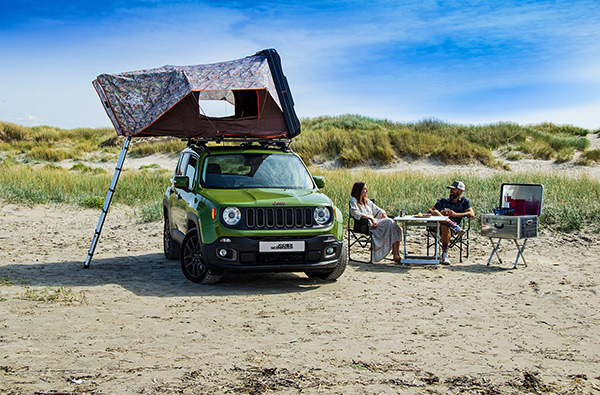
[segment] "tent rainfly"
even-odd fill
[[[274,49],[268,49],[241,59],[213,64],[190,66],[165,66],[154,69],[114,74],[101,74],[93,83],[107,113],[119,135],[128,136],[173,136],[195,138],[236,137],[293,138],[300,132],[300,124],[296,116],[290,90],[282,70],[279,56]],[[216,119],[202,115],[199,102],[203,100],[225,100],[234,105],[235,115]]]
[[[300,123],[295,113],[291,92],[281,66],[281,60],[275,49],[266,49],[246,58],[211,64],[188,66],[164,66],[159,68],[114,74],[101,74],[92,83],[118,135],[126,137],[90,248],[84,266],[89,267],[124,161],[132,137],[163,136],[217,140],[232,138],[241,139],[291,139],[300,133]],[[224,100],[233,105],[234,115],[215,117],[204,115],[201,103],[207,100]]]

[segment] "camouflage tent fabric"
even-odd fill
[[[93,84],[100,97],[102,103],[118,134],[126,136],[155,136],[160,135],[196,138],[210,138],[230,136],[239,137],[290,138],[299,133],[299,124],[293,108],[293,102],[277,53],[272,48],[241,59],[211,64],[190,66],[164,66],[159,68],[121,73],[99,75]],[[235,115],[219,118],[204,116],[200,110],[199,100],[225,100],[234,105]]]

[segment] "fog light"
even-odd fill
[[[219,242],[227,243],[231,243],[231,239],[227,238],[223,238],[219,240],[221,241]]]
[[[218,253],[220,257],[226,257],[227,255],[227,250],[225,249],[219,249]]]
[[[335,251],[334,247],[327,247],[326,250],[326,255],[332,255]]]

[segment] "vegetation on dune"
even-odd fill
[[[386,120],[378,120],[355,115],[343,115],[335,117],[320,117],[302,120],[303,131],[292,143],[292,147],[308,162],[339,159],[340,163],[346,167],[373,162],[380,164],[388,164],[399,158],[432,158],[448,163],[468,164],[475,162],[492,167],[503,167],[493,157],[491,150],[502,150],[514,157],[518,151],[522,157],[562,161],[571,160],[576,151],[583,152],[589,148],[589,141],[584,138],[591,131],[568,125],[560,126],[548,123],[532,126],[522,126],[512,123],[501,123],[485,125],[463,125],[451,124],[436,120],[425,120],[415,123],[399,123]]]
[[[11,123],[0,122],[0,151],[20,158],[24,162],[36,162],[45,161],[56,162],[67,159],[86,159],[89,154],[99,151],[113,158],[118,152],[120,147],[105,146],[104,143],[114,135],[114,130],[107,128],[88,128],[62,129],[46,126],[25,127]]]
[[[409,213],[423,212],[432,206],[436,199],[447,194],[445,186],[460,177],[468,186],[466,194],[471,200],[477,213],[489,212],[499,204],[499,191],[502,183],[540,183],[545,186],[544,211],[540,219],[541,227],[559,231],[575,231],[590,226],[596,229],[600,223],[600,182],[586,177],[574,178],[535,173],[527,174],[498,173],[492,176],[449,174],[433,178],[425,174],[413,172],[380,173],[374,170],[366,170],[359,172],[348,170],[325,170],[313,169],[313,175],[323,175],[326,179],[325,192],[344,213],[344,218],[348,217],[348,197],[353,183],[358,180],[368,181],[371,198],[394,215],[403,210]],[[113,175],[104,172],[91,172],[81,168],[69,170],[54,166],[35,169],[28,165],[0,164],[0,199],[16,203],[67,203],[101,209]],[[112,202],[136,207],[136,215],[144,222],[159,221],[162,217],[162,197],[173,172],[166,170],[124,171]],[[475,220],[472,225],[477,229],[480,224]]]
[[[586,135],[592,131],[568,125],[543,124],[528,126],[506,123],[477,126],[456,125],[434,120],[426,120],[415,123],[400,123],[352,115],[302,119],[302,133],[291,142],[292,147],[308,164],[323,160],[336,160],[347,167],[363,164],[388,164],[400,158],[433,158],[443,162],[470,164],[475,162],[494,167],[503,167],[493,157],[492,150],[504,152],[508,160],[531,158],[569,161],[579,152],[576,164],[589,165],[600,161],[600,149],[590,149]],[[0,121],[0,199],[17,203],[68,203],[84,207],[101,208],[112,178],[112,173],[76,162],[69,170],[53,164],[66,159],[96,161],[116,160],[122,141],[110,128],[64,130],[46,126],[26,127]],[[428,209],[436,199],[446,194],[445,185],[459,177],[468,184],[467,196],[472,200],[476,213],[489,212],[498,205],[500,185],[505,182],[524,183],[540,183],[545,185],[544,212],[540,219],[541,227],[559,231],[575,231],[590,226],[596,229],[600,220],[600,182],[586,178],[572,178],[541,174],[516,174],[504,172],[490,176],[468,175],[443,175],[434,179],[421,173],[403,172],[381,174],[374,171],[351,172],[346,169],[331,171],[313,169],[313,175],[324,175],[327,181],[325,191],[347,217],[347,202],[352,183],[358,180],[368,181],[372,197],[393,214],[402,209],[408,212],[422,212]],[[143,221],[156,221],[162,219],[161,200],[173,171],[150,165],[139,171],[124,171],[112,201],[136,207],[135,213]],[[176,154],[184,148],[186,142],[173,138],[135,139],[130,149],[131,156],[144,156],[159,153]]]
[[[431,158],[442,162],[463,164],[478,163],[492,167],[504,167],[493,157],[492,150],[502,150],[510,161],[525,158],[553,160],[561,162],[572,160],[576,152],[583,153],[578,163],[583,165],[598,161],[598,153],[588,149],[589,141],[584,137],[592,131],[569,125],[557,125],[546,123],[530,126],[522,126],[512,123],[502,123],[483,125],[458,125],[435,120],[425,120],[415,123],[404,123],[373,119],[357,115],[344,115],[302,119],[302,133],[292,141],[291,146],[308,164],[323,160],[337,160],[342,166],[349,167],[364,164],[389,164],[400,158],[416,159]],[[55,162],[67,159],[80,160],[88,159],[105,160],[114,159],[118,153],[122,142],[110,128],[81,128],[65,130],[46,126],[27,127],[0,121],[0,152],[19,157],[24,163],[46,161]],[[158,153],[176,154],[184,148],[186,143],[177,138],[154,137],[134,139],[129,152],[133,156],[145,156]]]

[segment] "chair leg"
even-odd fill
[[[366,241],[358,238],[349,231],[348,232],[348,259],[356,262],[363,263],[373,263],[372,239],[370,235]],[[370,253],[370,257],[369,261],[367,261],[356,259],[351,258],[351,246],[357,244],[363,248],[365,248],[368,246]],[[367,238],[367,236],[363,237]]]

